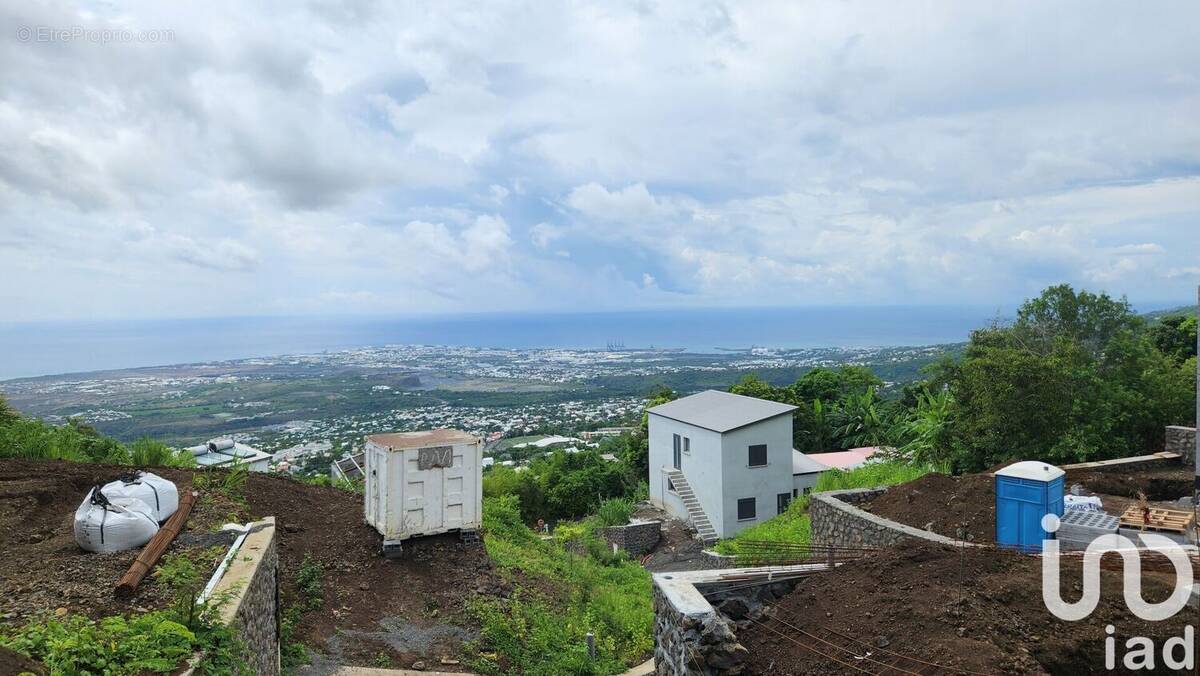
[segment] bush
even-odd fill
[[[554,539],[542,540],[523,524],[516,495],[485,499],[483,508],[486,548],[495,565],[503,571],[520,570],[524,579],[538,579],[538,588],[557,590],[546,595],[526,590],[505,599],[476,601],[469,608],[483,626],[477,659],[472,660],[472,667],[481,673],[565,674],[616,674],[644,659],[652,644],[653,615],[649,574],[622,553],[612,554],[604,543],[593,536],[589,524],[560,524]],[[596,635],[597,660],[588,661],[584,637],[589,630]],[[586,555],[573,554],[563,545],[569,542],[583,542]]]
[[[66,425],[54,426],[37,419],[23,417],[16,414],[0,399],[0,411],[6,411],[0,418],[0,458],[44,459],[149,466],[195,466],[194,456],[185,451],[174,451],[164,444],[146,438],[140,439],[129,448],[110,438],[102,435],[92,427],[73,418]]]
[[[612,498],[601,503],[594,517],[599,527],[608,527],[619,526],[627,524],[635,510],[635,505],[633,501],[625,498]]]
[[[163,466],[194,467],[196,463],[194,455],[190,451],[173,449],[162,443],[143,436],[133,443],[129,450],[131,464],[138,466]]]

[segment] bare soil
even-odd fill
[[[1136,500],[1141,492],[1149,501],[1173,501],[1192,494],[1195,475],[1192,468],[1180,465],[1154,468],[1131,473],[1114,470],[1097,471],[1093,470],[1067,472],[1066,483],[1068,487],[1077,483],[1095,493],[1122,497]]]
[[[889,651],[962,670],[981,673],[1041,673],[1064,674],[1104,673],[1105,626],[1111,624],[1116,628],[1119,663],[1125,638],[1138,635],[1152,638],[1160,648],[1167,638],[1183,636],[1186,625],[1196,619],[1191,608],[1164,622],[1146,622],[1129,613],[1124,603],[1119,571],[1102,570],[1102,598],[1095,612],[1079,622],[1063,622],[1049,613],[1042,599],[1040,558],[987,548],[958,548],[928,544],[893,548],[806,580],[791,595],[777,602],[762,621],[768,628],[755,624],[738,631],[739,640],[750,650],[749,674],[839,674],[856,672],[801,646],[788,637],[803,637],[798,630],[822,626],[864,642],[857,653],[860,658],[869,650],[877,659]],[[1063,561],[1061,586],[1066,601],[1075,601],[1081,593],[1079,563]],[[1146,577],[1142,591],[1147,601],[1158,602],[1170,595],[1171,587],[1157,578]],[[823,646],[846,662],[864,664],[862,660]]]
[[[708,557],[703,554],[704,544],[695,538],[695,532],[684,523],[648,503],[640,503],[633,517],[643,519],[656,519],[662,521],[661,539],[654,549],[642,559],[643,568],[652,573],[673,572],[702,569],[709,567]]]
[[[398,559],[381,557],[381,536],[363,522],[362,496],[334,488],[312,486],[283,477],[251,472],[244,490],[245,504],[233,503],[218,494],[203,495],[184,533],[171,551],[186,547],[209,547],[213,531],[226,521],[276,516],[283,605],[297,602],[296,574],[306,557],[324,568],[322,607],[304,613],[293,638],[322,652],[339,631],[387,632],[381,621],[399,619],[418,627],[462,626],[474,631],[463,609],[467,600],[477,595],[508,596],[513,587],[498,576],[482,546],[464,546],[454,534],[412,540]],[[61,608],[95,617],[165,607],[166,593],[149,576],[132,599],[121,602],[112,597],[112,589],[138,552],[101,555],[84,552],[73,542],[72,515],[89,487],[113,479],[124,467],[53,461],[0,460],[0,591],[0,622],[18,622],[36,612]],[[427,646],[427,663],[437,664],[441,658],[456,651],[461,643],[456,635],[444,641],[432,640]],[[352,634],[337,645],[351,664],[371,664],[368,651],[355,648]],[[192,486],[193,469],[151,468],[156,473],[176,483],[181,489]],[[395,656],[404,660],[421,657],[411,650]]]
[[[41,676],[47,673],[46,669],[39,663],[32,660],[21,654],[0,646],[0,676],[16,676],[30,673]]]
[[[862,507],[878,516],[945,536],[980,543],[995,543],[995,501],[994,478],[990,473],[973,474],[956,477],[933,473],[907,483],[892,487]],[[1191,494],[1194,477],[1189,468],[1180,466],[1152,468],[1136,472],[1098,471],[1067,472],[1066,486],[1083,485],[1085,495],[1099,495],[1106,513],[1118,516],[1144,492],[1152,506],[1178,508],[1171,501]]]
[[[885,518],[950,537],[973,542],[990,543],[995,541],[995,494],[993,476],[986,474],[974,474],[955,477],[936,473],[931,473],[905,484],[893,487],[870,502],[868,511]]]

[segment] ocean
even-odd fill
[[[0,324],[0,380],[44,375],[317,352],[393,344],[426,344],[513,348],[603,348],[611,342],[630,347],[680,348],[697,353],[764,346],[788,348],[903,346],[964,342],[971,330],[1012,314],[1012,309],[974,306],[815,307],[657,310],[584,313],[514,313],[395,318],[333,318],[253,317],[89,322],[41,322]]]

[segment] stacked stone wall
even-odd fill
[[[861,509],[857,506],[867,502],[886,491],[886,488],[873,488],[836,491],[812,494],[809,509],[813,544],[853,547],[869,546],[878,547],[889,547],[906,540],[925,540],[943,544],[962,545],[960,541],[883,518]]]
[[[656,582],[654,590],[655,628],[655,667],[657,676],[733,676],[744,673],[748,651],[737,640],[732,624],[709,605],[707,611],[691,612],[680,610]]]
[[[600,535],[605,541],[622,549],[635,556],[641,556],[651,551],[658,543],[661,538],[661,521],[644,521],[631,523],[627,525],[605,528],[600,531]]]
[[[1194,466],[1196,462],[1197,429],[1193,427],[1175,426],[1168,426],[1166,429],[1164,451],[1178,453],[1183,456],[1183,463],[1188,466]]]

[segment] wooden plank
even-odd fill
[[[189,515],[197,495],[194,491],[187,491],[181,497],[177,509],[167,521],[144,547],[127,572],[123,575],[114,591],[115,596],[119,598],[128,598],[132,596],[140,582],[158,561],[181,530]]]
[[[1185,533],[1191,525],[1195,517],[1194,513],[1155,507],[1144,510],[1136,505],[1130,505],[1120,517],[1120,525],[1136,528]]]

